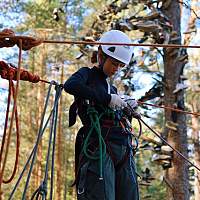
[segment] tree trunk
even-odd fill
[[[39,105],[38,106],[38,119],[37,123],[38,127],[37,134],[39,129],[42,114],[44,107],[45,97],[46,93],[45,88],[45,83],[40,83],[40,84],[38,88],[38,95],[37,97]],[[42,140],[41,140],[38,146],[37,158],[36,171],[36,182],[37,188],[41,183],[41,179],[43,178],[42,173],[42,151],[43,147]],[[46,74],[46,63],[47,51],[45,45],[43,45],[41,49],[41,53],[38,59],[39,59],[39,69],[38,69],[40,77],[42,77],[43,78]],[[40,33],[45,38],[46,38],[46,34],[45,31]]]
[[[164,98],[164,102],[166,106],[175,107],[184,110],[184,92],[182,91],[178,92],[174,94],[173,93],[179,80],[179,78],[183,71],[184,63],[178,60],[178,55],[181,56],[182,50],[180,49],[171,49],[167,48],[169,49],[164,49],[164,76],[168,87],[164,89],[165,96]],[[167,170],[166,174],[166,178],[170,186],[168,190],[167,200],[189,200],[189,184],[188,169],[188,165],[185,160],[184,160],[178,155],[174,151],[172,163],[172,167]],[[185,115],[167,110],[165,113],[165,118],[166,122],[169,121],[177,124],[177,130],[172,129],[168,128],[168,131],[166,136],[169,143],[187,157],[188,157],[187,148],[188,145],[187,142],[186,118]],[[180,29],[180,6],[178,1],[171,1],[171,5],[163,10],[163,13],[168,16],[173,26],[173,31],[176,31],[178,35],[181,39]],[[177,40],[177,44],[181,44],[181,40],[182,39]],[[174,55],[170,54],[174,51]],[[175,53],[176,50],[180,51]]]
[[[194,146],[194,160],[196,165],[199,166],[200,166],[200,153],[199,132],[199,123],[198,116],[196,116],[192,115],[192,139]],[[194,192],[195,200],[199,200],[200,198],[200,172],[195,169],[195,175],[194,188]],[[198,112],[197,106],[198,108],[198,103],[197,101],[193,101],[192,106],[193,107],[192,111],[194,112]]]
[[[191,7],[192,11],[191,9],[190,14],[189,21],[187,29],[185,33],[184,39],[184,43],[185,45],[189,45],[190,42],[192,38],[191,35],[195,30],[194,31],[195,27],[195,24],[197,17],[194,13],[194,12],[197,13],[198,13],[198,8],[197,6],[198,0],[192,0],[191,5]]]
[[[200,151],[199,136],[199,132],[198,117],[193,115],[192,116],[192,139],[194,146],[194,160],[196,165],[199,166],[200,166]],[[197,13],[198,9],[197,5],[198,1],[199,0],[192,0],[191,3],[191,8],[188,26],[184,37],[184,45],[189,45],[192,38],[192,33],[194,32],[195,26],[196,21],[197,17],[194,13],[194,12]],[[199,200],[200,198],[200,174],[195,168],[195,172],[194,191],[194,196],[195,200]],[[192,99],[192,102],[188,102],[191,104],[192,110],[194,112],[198,112],[198,102],[194,99]]]

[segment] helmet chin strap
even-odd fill
[[[104,65],[108,57],[107,55],[103,53],[102,56],[102,62],[98,64],[100,65],[98,65],[100,70],[102,70],[102,72],[106,75],[103,70]],[[98,62],[99,62],[98,56],[97,58]]]

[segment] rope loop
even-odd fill
[[[91,121],[91,127],[85,140],[83,146],[83,152],[87,158],[94,160],[99,160],[99,180],[103,180],[103,157],[105,157],[106,153],[106,145],[104,139],[101,134],[100,119],[103,115],[102,113],[99,117],[98,114],[98,113],[94,107],[88,107],[87,112]],[[93,131],[95,131],[96,132],[98,137],[99,152],[98,154],[100,155],[93,155],[89,154],[88,149],[88,148],[90,144],[90,139],[92,135]],[[97,152],[92,152],[95,153]]]
[[[87,113],[90,117],[92,115],[93,116],[98,115],[98,113],[94,107],[88,107],[87,112]]]

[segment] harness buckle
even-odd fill
[[[79,195],[84,193],[85,192],[84,188],[78,188],[77,194],[79,194]]]

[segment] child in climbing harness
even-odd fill
[[[130,123],[131,117],[124,112],[124,108],[129,106],[133,109],[137,106],[137,102],[129,97],[121,98],[117,93],[117,89],[108,83],[108,78],[114,75],[116,71],[129,63],[133,54],[133,50],[131,46],[113,45],[100,45],[98,49],[98,65],[92,68],[84,67],[75,72],[64,84],[64,90],[74,96],[74,101],[69,110],[69,126],[72,126],[76,121],[76,115],[78,114],[83,125],[78,132],[76,139],[75,150],[75,174],[76,178],[75,182],[77,191],[77,200],[84,200],[139,200],[139,193],[134,160],[134,148],[132,144],[133,135],[131,131],[131,127]],[[131,43],[131,41],[125,33],[117,30],[112,30],[103,34],[100,40],[101,43]]]

